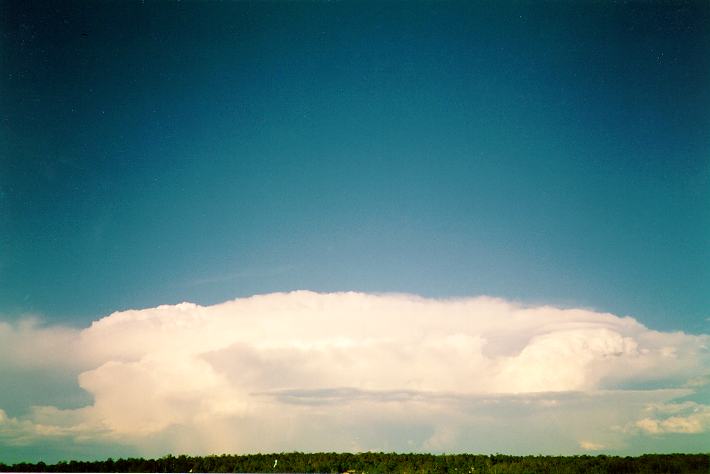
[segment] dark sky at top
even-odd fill
[[[205,305],[244,295],[294,289],[411,292],[429,296],[494,295],[528,302],[586,306],[634,317],[655,328],[706,331],[710,297],[710,3],[498,3],[186,3],[2,2],[0,9],[0,313],[12,318],[28,313],[78,325],[115,310],[188,300]]]

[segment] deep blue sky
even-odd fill
[[[527,302],[589,307],[635,317],[653,328],[707,332],[710,305],[710,3],[668,4],[388,3],[61,4],[0,2],[0,314],[11,319],[31,312],[52,321],[81,325],[112,311],[185,301],[208,304],[246,295],[294,289],[410,292],[430,296],[494,295]]]

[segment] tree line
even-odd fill
[[[527,474],[539,473],[570,474],[591,474],[614,473],[643,474],[648,473],[661,474],[710,473],[710,454],[651,454],[633,457],[605,456],[531,456],[452,454],[407,454],[366,452],[357,454],[343,453],[306,453],[294,452],[267,454],[192,456],[183,455],[177,456],[170,455],[157,459],[132,458],[115,460],[110,458],[102,461],[62,461],[55,464],[35,463],[0,464],[0,472],[212,472],[264,473],[269,472],[328,473],[404,473]]]

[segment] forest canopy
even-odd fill
[[[455,454],[428,454],[364,453],[285,453],[240,455],[178,456],[169,455],[158,459],[131,458],[114,460],[110,458],[102,461],[64,461],[54,464],[36,463],[0,464],[0,471],[7,472],[232,472],[252,473],[275,472],[330,473],[455,473],[483,474],[576,473],[584,474],[605,473],[692,473],[707,474],[710,470],[710,454],[649,454],[636,457],[600,456],[530,456]]]

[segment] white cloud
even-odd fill
[[[67,367],[82,367],[82,360],[77,343],[79,331],[75,329],[61,326],[46,327],[41,324],[39,319],[35,317],[27,317],[13,324],[6,322],[0,321],[0,369],[10,366],[16,368],[29,369]]]
[[[647,406],[666,406],[679,396],[690,394],[702,379],[707,381],[709,336],[651,331],[632,318],[580,309],[529,307],[487,297],[438,301],[407,295],[376,295],[356,293],[320,294],[304,291],[248,297],[205,308],[190,303],[114,313],[81,330],[42,327],[36,322],[0,325],[0,342],[5,342],[0,369],[20,371],[28,367],[75,367],[79,386],[93,397],[93,403],[79,408],[36,407],[21,415],[0,417],[0,439],[6,443],[57,436],[131,443],[152,454],[180,450],[195,452],[294,450],[399,450],[572,452],[623,447],[625,438],[639,432],[701,433],[707,425],[702,410],[659,419]],[[655,386],[655,390],[628,391],[627,387]],[[510,433],[525,427],[525,437]],[[545,436],[533,435],[544,426]]]
[[[646,411],[651,413],[651,416],[638,420],[634,425],[647,434],[656,435],[672,433],[698,434],[703,433],[710,433],[710,405],[706,405],[693,402],[685,402],[683,403],[670,403],[652,404],[646,407]]]
[[[581,448],[586,451],[599,451],[605,449],[605,445],[585,440],[583,440],[579,442],[580,449]]]

